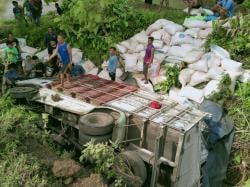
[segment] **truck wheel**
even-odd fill
[[[126,151],[121,153],[120,153],[119,157],[129,166],[134,175],[140,177],[143,183],[146,181],[147,177],[147,170],[143,160],[141,158],[135,151]]]
[[[15,99],[31,98],[35,96],[38,92],[38,89],[31,87],[13,87],[15,88],[10,88],[9,93],[10,91],[10,96]]]
[[[90,136],[81,132],[79,134],[79,142],[82,144],[84,144],[90,141],[91,141],[92,138],[95,142],[96,143],[103,143],[107,142],[112,138],[112,134],[103,135],[99,136]]]
[[[79,129],[80,133],[83,133],[89,135],[105,135],[111,133],[113,128],[114,120],[112,116],[106,113],[100,112],[95,112],[82,116],[79,120]]]

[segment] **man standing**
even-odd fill
[[[43,9],[42,1],[40,0],[29,0],[30,10],[32,18],[34,22],[34,23],[38,25],[40,22],[40,18],[42,14],[42,7]]]
[[[108,69],[109,75],[112,81],[115,81],[116,77],[116,71],[117,65],[119,61],[117,55],[116,56],[117,52],[115,47],[110,47],[109,51],[110,57],[108,61]]]
[[[65,42],[63,35],[58,35],[57,39],[58,45],[57,43],[57,47],[53,54],[50,56],[49,60],[53,59],[56,55],[58,55],[60,59],[60,79],[61,85],[63,88],[64,84],[64,78],[66,74],[67,80],[68,81],[70,81],[70,67],[72,63],[72,49],[70,45]]]
[[[154,48],[153,43],[154,39],[153,37],[149,37],[148,39],[148,43],[145,54],[144,59],[143,68],[143,72],[145,80],[145,84],[148,84],[148,70],[152,63],[153,63],[154,55]]]
[[[17,1],[12,1],[13,7],[14,5],[13,12],[14,16],[16,20],[22,20],[20,19],[24,18],[24,14],[22,6],[19,5]]]
[[[48,30],[45,36],[44,42],[46,47],[48,48],[48,54],[51,55],[52,55],[53,51],[53,49],[51,45],[51,43],[53,40],[56,44],[57,40],[57,37],[55,33],[53,31],[52,27],[48,27]]]
[[[15,64],[16,66],[18,59],[18,51],[16,47],[14,47],[14,42],[11,40],[7,40],[6,44],[7,46],[4,50],[4,55],[5,61],[7,61],[8,63]]]

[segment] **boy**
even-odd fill
[[[19,5],[17,1],[12,1],[13,7],[14,5],[13,12],[14,16],[16,20],[22,20],[20,19],[24,17],[24,14],[22,6]]]
[[[143,68],[143,72],[145,80],[145,84],[148,84],[148,70],[152,63],[153,63],[154,55],[154,48],[153,43],[154,39],[153,37],[149,37],[148,39],[148,43],[145,54],[144,59]]]
[[[115,47],[110,47],[109,51],[110,57],[108,61],[108,69],[109,75],[112,81],[115,81],[116,77],[116,71],[117,65],[119,61],[117,56],[116,54],[117,52]]]
[[[31,56],[27,55],[29,56],[26,56],[26,58],[23,62],[22,64],[24,75],[28,77],[31,73],[34,66],[32,63],[32,59]]]
[[[9,63],[17,65],[18,57],[18,51],[16,47],[14,47],[14,42],[11,40],[7,40],[6,44],[7,46],[4,50],[4,54],[5,60]]]

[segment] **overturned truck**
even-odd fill
[[[104,142],[110,140],[122,144],[126,147],[124,154],[129,158],[135,161],[132,170],[134,174],[140,177],[145,186],[155,187],[156,186],[166,186],[187,187],[200,186],[200,165],[201,134],[199,124],[207,114],[196,109],[182,106],[168,99],[155,94],[149,93],[128,85],[107,80],[91,75],[84,75],[73,80],[62,89],[57,82],[38,79],[34,79],[18,82],[20,87],[14,92],[13,97],[20,98],[29,96],[29,100],[41,106],[45,112],[55,119],[60,121],[63,130],[60,130],[61,136],[66,136],[70,142],[81,149],[85,143],[93,139],[97,142]],[[30,91],[25,85],[40,85],[37,94],[33,91],[30,95]],[[158,110],[149,106],[152,101],[157,101],[161,106]]]

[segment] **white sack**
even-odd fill
[[[149,75],[150,79],[151,77],[155,77],[159,76],[160,68],[160,63],[152,63],[149,69]]]
[[[198,34],[199,39],[200,38],[205,38],[203,39],[207,38],[207,37],[211,32],[212,34],[212,28],[205,28],[207,29],[200,30]]]
[[[190,64],[189,63],[188,68],[196,71],[205,72],[205,73],[208,72],[208,68],[207,61],[203,59],[200,59],[199,61],[192,64]]]
[[[138,45],[139,45],[137,41],[133,39],[130,40],[130,45],[128,49],[128,53],[132,53],[130,54],[134,53],[139,52],[138,49],[139,51]]]
[[[72,55],[77,53],[80,52],[81,52],[81,50],[77,48],[72,48]]]
[[[207,21],[206,23],[206,27],[204,28],[212,28],[213,22],[211,21]]]
[[[22,59],[26,59],[27,56],[33,56],[31,54],[27,53],[21,53],[21,57]],[[42,62],[45,62],[43,61],[45,60],[41,59]]]
[[[170,63],[175,65],[176,64],[181,64],[183,61],[183,57],[171,56],[170,56],[166,58],[165,61],[166,63]],[[168,65],[170,64],[165,64]]]
[[[171,39],[171,35],[167,32],[165,32],[162,37],[163,42],[167,45],[170,45]]]
[[[154,62],[156,62],[160,64],[163,62],[166,56],[166,55],[162,53],[158,53],[154,55]]]
[[[162,48],[164,44],[163,41],[159,40],[155,40],[154,39],[153,44],[156,50],[157,49],[161,49]]]
[[[250,82],[250,70],[244,70],[243,69],[242,74],[239,80],[241,81],[239,82],[245,83]]]
[[[136,65],[136,71],[142,72],[143,70],[143,61],[139,60],[137,64]]]
[[[217,93],[215,92],[219,92],[219,85],[220,81],[216,80],[211,80],[206,86],[204,89],[204,95],[207,99],[211,94]]]
[[[165,33],[164,29],[160,29],[162,30],[155,31],[151,33],[151,37],[152,37],[156,40],[161,40],[164,33]]]
[[[202,103],[203,99],[204,99],[204,95],[203,90],[197,89],[193,87],[189,86],[185,86],[187,87],[183,87],[180,92],[179,95],[179,96],[184,97],[185,97],[198,103]]]
[[[212,10],[208,9],[202,8],[201,13],[203,13],[205,15],[210,15],[210,16],[214,15],[214,12]]]
[[[190,44],[194,43],[194,39],[190,36],[183,32],[176,32],[172,38],[171,43],[171,45],[177,45],[186,44]]]
[[[147,47],[142,44],[138,44],[135,49],[134,51],[137,52],[145,51],[146,48],[144,47]]]
[[[164,30],[170,34],[173,35],[177,32],[181,32],[184,31],[184,27],[181,25],[175,23],[172,23],[168,24],[164,26]]]
[[[182,44],[181,47],[191,52],[192,51],[198,50],[201,49],[191,44]]]
[[[133,36],[134,41],[135,40],[139,43],[143,44],[147,44],[148,40],[148,37],[146,32],[145,31],[141,31],[141,32]]]
[[[85,71],[86,72],[90,72],[93,68],[94,70],[95,66],[94,63],[89,60],[85,61],[82,65],[82,66]]]
[[[77,52],[74,54],[72,54],[72,62],[76,64],[77,63],[79,63],[82,59],[83,53],[81,52]]]
[[[200,30],[202,29],[199,28],[189,28],[191,29],[187,29],[185,32],[186,34],[193,37],[194,38],[198,38]]]
[[[125,62],[125,71],[128,72],[132,72],[136,71],[137,58],[138,58],[136,53],[132,54],[124,54]]]
[[[150,78],[151,82],[152,80],[153,85],[155,85],[162,82],[166,80],[166,76],[158,75],[160,76]]]
[[[202,59],[206,60],[208,65],[208,67],[209,69],[213,67],[219,67],[221,65],[221,61],[220,57],[219,57],[212,52],[211,52],[204,54],[202,57]]]
[[[137,57],[138,61],[142,61],[143,63],[145,55],[145,51],[141,51],[141,52],[137,54]]]
[[[49,50],[45,49],[44,50],[37,53],[36,54],[37,57],[43,62],[44,62],[48,61],[49,57],[48,51]],[[24,59],[26,58],[21,57]],[[21,54],[22,56],[22,53]]]
[[[122,42],[118,45],[121,45],[127,48],[128,50],[130,47],[130,40],[127,40]]]
[[[102,70],[98,75],[98,77],[109,80],[111,80],[109,76],[109,74],[107,70]]]
[[[92,71],[86,72],[86,74],[97,75],[98,73],[98,69],[99,71],[98,67],[96,67],[91,70]]]
[[[116,46],[119,52],[122,53],[126,53],[127,52],[127,48],[123,46],[118,44],[117,46]]]
[[[206,40],[204,39],[195,39],[193,45],[197,48],[201,48],[199,49],[204,50],[204,46],[206,42]]]
[[[215,80],[219,80],[223,77],[224,73],[224,70],[222,68],[218,67],[211,67],[213,68],[209,69],[208,74],[210,78],[211,79]]]
[[[162,28],[162,23],[158,22],[156,22],[154,23],[148,27],[146,31],[147,35],[149,35],[153,32],[158,30]]]
[[[194,72],[194,70],[190,69],[186,69],[188,68],[181,70],[179,74],[179,82],[181,83],[182,87],[186,86],[190,81],[192,76]]]
[[[225,70],[231,72],[240,72],[242,67],[242,63],[234,61],[234,60],[223,58],[225,59],[222,59],[221,63],[221,67]]]
[[[202,8],[198,8],[198,9],[196,8],[192,8],[190,11],[190,15],[196,16],[194,15],[196,15],[200,16],[202,12]],[[189,13],[188,10],[190,8],[185,8],[183,11],[183,12],[188,13]]]
[[[192,76],[190,81],[189,84],[191,86],[195,86],[201,83],[206,82],[209,80],[209,77],[207,73],[201,72],[195,72]]]
[[[225,72],[228,73],[231,79],[231,83],[230,87],[229,87],[232,93],[236,90],[235,89],[236,83],[238,79],[241,75],[243,73],[239,72]]]
[[[162,53],[167,54],[169,49],[170,49],[170,47],[165,45],[165,46],[162,47],[164,48],[158,49],[156,50]]]
[[[230,58],[230,56],[229,52],[217,45],[211,45],[210,48],[211,51],[221,58]]]
[[[199,60],[200,58],[201,60],[201,58],[204,53],[203,51],[201,51],[195,50],[190,52],[184,57],[184,61],[188,63],[193,63]]]
[[[27,46],[23,46],[22,45],[21,50],[23,53],[27,53],[31,55],[34,55],[38,50],[38,49]]]
[[[140,79],[142,78],[135,78],[138,85],[140,89],[148,92],[154,93],[154,91],[153,87],[149,82],[148,84],[144,84],[145,81],[143,80]]]
[[[17,38],[18,41],[20,46],[26,46],[27,44],[26,39],[22,38]]]
[[[175,56],[184,58],[190,51],[190,49],[183,48],[179,46],[174,46],[170,47],[170,48],[168,52],[168,56]]]
[[[173,23],[174,22],[164,19],[159,19],[154,23],[156,24],[160,24],[162,28],[163,27],[165,26],[165,25]]]
[[[183,25],[188,28],[207,28],[208,27],[206,22],[201,20],[193,20],[185,19],[184,24]]]

